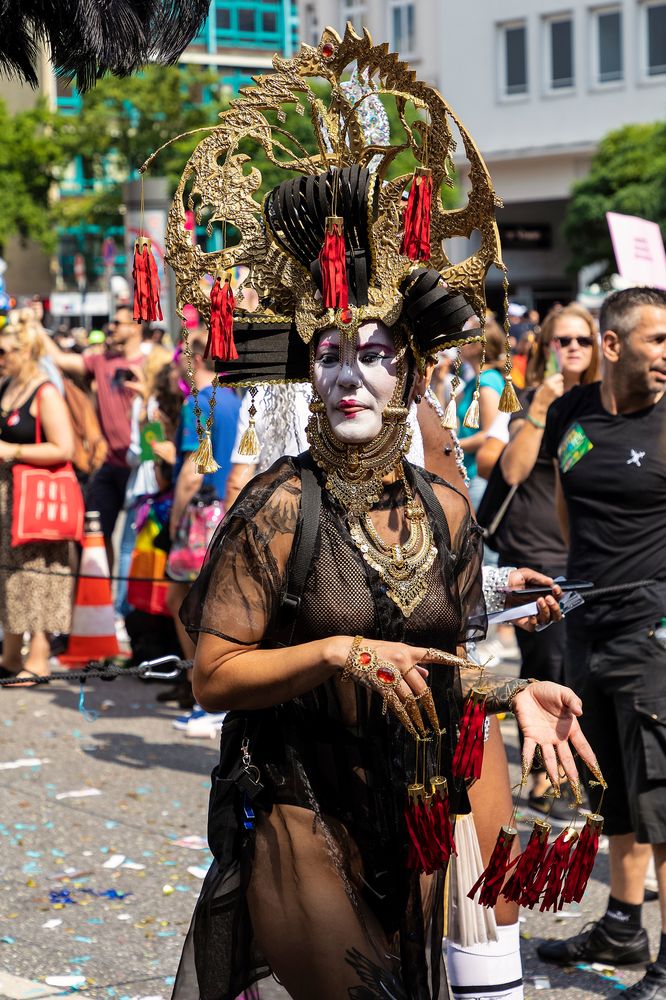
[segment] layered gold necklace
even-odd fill
[[[407,497],[405,516],[409,525],[409,537],[405,543],[388,544],[382,539],[367,512],[360,517],[349,516],[348,523],[351,536],[366,562],[376,570],[385,586],[387,595],[401,610],[405,617],[409,616],[425,596],[427,588],[427,575],[437,556],[437,550],[424,508],[415,498],[403,473],[401,477]]]
[[[398,606],[405,617],[409,617],[424,597],[427,589],[427,576],[438,554],[424,507],[414,496],[404,474],[402,458],[408,449],[411,438],[406,407],[391,404],[384,412],[384,425],[378,437],[364,445],[347,446],[336,438],[327,419],[323,403],[315,397],[310,407],[313,415],[307,426],[307,435],[313,459],[326,474],[326,488],[345,509],[351,537],[366,563],[376,571],[385,586],[388,597]],[[371,507],[380,500],[384,487],[384,478],[392,472],[396,473],[403,483],[407,499],[405,514],[409,527],[409,536],[404,543],[389,544],[382,539],[369,514]]]

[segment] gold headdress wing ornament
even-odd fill
[[[350,332],[370,318],[391,326],[402,318],[416,358],[483,337],[486,306],[484,282],[491,265],[504,271],[495,213],[498,201],[487,169],[474,141],[438,91],[417,79],[414,71],[384,44],[374,45],[367,29],[359,36],[349,23],[343,38],[327,27],[317,48],[305,44],[293,58],[273,57],[273,73],[254,77],[254,85],[244,87],[190,157],[174,197],[167,230],[167,259],[176,274],[177,309],[182,318],[185,305],[192,305],[211,324],[210,277],[214,279],[213,327],[218,323],[219,284],[230,268],[240,266],[243,275],[231,301],[237,358],[227,352],[217,366],[227,384],[250,385],[263,381],[308,380],[307,345],[318,330],[335,325]],[[452,210],[444,207],[442,189],[452,186],[453,126],[461,136],[469,166],[470,189],[466,206]],[[393,101],[403,133],[399,142],[373,143],[365,101],[369,97]],[[188,207],[200,222],[222,226],[226,246],[209,254],[194,244],[185,218]],[[243,147],[250,140],[261,148],[270,163],[284,171],[287,180],[258,200],[262,176]],[[314,153],[282,127],[289,107],[311,121]],[[444,250],[444,240],[471,236],[478,230],[480,244],[465,260],[453,264]],[[397,154],[412,153],[414,173],[386,179]],[[516,409],[507,344],[503,410]],[[359,99],[343,81],[355,70],[364,80],[364,93]],[[463,332],[463,323],[473,312],[479,320],[475,328]],[[249,311],[248,289],[259,306]]]

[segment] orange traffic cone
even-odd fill
[[[98,512],[88,512],[85,516],[84,540],[70,634],[67,650],[60,658],[62,663],[75,665],[118,655],[120,651],[115,632],[115,622],[108,563],[103,535],[101,531],[100,516]]]

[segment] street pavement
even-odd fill
[[[44,687],[0,691],[0,997],[14,1000],[76,993],[79,997],[168,1000],[183,940],[204,872],[212,859],[204,843],[209,774],[217,759],[217,741],[187,739],[170,725],[177,710],[158,705],[153,698],[161,686],[129,677],[109,683],[90,679],[85,686],[85,706],[99,715],[89,722],[79,710],[79,685],[60,681]],[[640,977],[641,972],[619,972],[609,976],[594,970],[563,971],[542,964],[536,959],[535,946],[542,938],[570,936],[603,911],[607,896],[607,856],[602,852],[582,906],[559,916],[524,911],[522,920],[525,997],[547,996],[577,1000],[609,996]],[[656,952],[659,932],[658,903],[643,907],[652,947]],[[518,758],[515,724],[509,718],[502,725],[517,780]],[[276,1000],[287,995],[273,983],[261,986],[261,998]],[[46,978],[64,977],[47,986]]]

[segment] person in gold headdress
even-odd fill
[[[468,812],[466,750],[476,759],[484,725],[469,726],[462,699],[473,687],[478,716],[512,707],[522,728],[527,762],[538,745],[555,785],[560,764],[573,783],[578,779],[570,744],[592,768],[597,764],[576,720],[583,708],[572,690],[556,685],[492,678],[465,656],[464,642],[485,632],[480,533],[464,496],[454,487],[406,460],[411,434],[407,418],[410,403],[427,390],[438,350],[483,338],[482,325],[462,331],[470,316],[484,317],[483,279],[491,263],[500,263],[492,188],[482,160],[459,122],[475,177],[468,214],[444,211],[439,193],[452,144],[448,105],[384,47],[348,29],[343,39],[327,28],[317,49],[307,47],[244,90],[188,163],[171,213],[167,252],[176,272],[179,308],[190,302],[211,318],[211,353],[218,358],[218,383],[251,386],[266,382],[311,381],[313,394],[307,453],[279,460],[245,487],[215,534],[205,566],[182,607],[181,618],[196,642],[193,691],[205,709],[227,711],[209,811],[209,840],[215,859],[202,888],[173,989],[176,1000],[230,1000],[272,973],[295,1000],[388,997],[429,1000],[445,996],[441,951],[444,878],[452,846],[451,816]],[[355,106],[339,85],[342,72],[356,61],[374,94],[412,100],[424,116],[417,127],[402,119],[417,166],[413,178],[385,179],[395,146],[365,145]],[[202,203],[240,232],[239,243],[206,256],[187,239],[184,193],[190,183]],[[271,124],[271,112],[300,99],[312,120],[321,153],[280,160],[275,153],[285,131]],[[261,180],[236,148],[250,135],[281,165],[298,174],[267,193],[262,206],[252,198]],[[440,245],[444,235],[481,228],[481,247],[462,265],[450,265]],[[226,270],[242,263],[260,306],[244,313],[242,289],[234,297]],[[332,86],[329,106],[307,84],[323,76]],[[206,469],[212,456],[205,427],[197,460]],[[553,598],[539,600],[538,617],[545,623],[555,611]],[[507,360],[502,406],[515,406]],[[210,303],[201,289],[204,273],[216,275]],[[478,389],[468,419],[478,423]],[[255,447],[253,420],[245,446]]]

